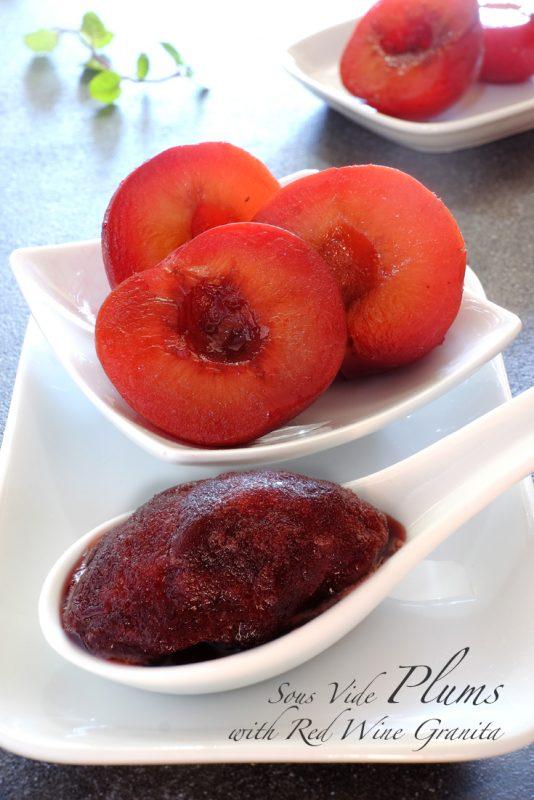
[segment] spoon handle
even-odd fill
[[[409,540],[432,529],[437,539],[441,540],[473,516],[513,484],[534,470],[534,391],[533,387],[422,451],[384,470],[346,485],[351,489],[397,519],[407,527]]]

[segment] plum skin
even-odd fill
[[[453,216],[441,200],[412,176],[395,169],[371,164],[328,169],[300,179],[282,189],[256,216],[256,220],[285,228],[300,236],[319,252],[333,270],[345,303],[349,338],[342,369],[345,377],[356,377],[384,371],[412,363],[442,343],[460,308],[466,264],[466,248],[461,232]]]
[[[107,207],[102,226],[102,254],[109,282],[112,289],[132,274],[156,266],[161,260],[178,247],[206,230],[223,224],[250,220],[256,212],[279,188],[278,182],[263,163],[244,150],[225,142],[203,142],[198,144],[173,147],[158,154],[136,168],[120,183]]]
[[[521,83],[529,79],[534,73],[534,17],[519,3],[483,2],[481,6],[481,13],[484,41],[484,56],[479,77],[482,82],[502,84],[515,83]],[[494,22],[492,14],[501,11],[512,12],[513,20],[517,24],[504,27],[497,27],[486,23]]]

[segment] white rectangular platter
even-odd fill
[[[413,762],[469,759],[496,755],[525,745],[533,739],[532,697],[534,667],[534,536],[529,482],[514,487],[441,546],[360,626],[327,652],[288,674],[242,690],[198,697],[158,696],[108,683],[63,662],[44,642],[37,621],[37,598],[45,573],[66,546],[96,524],[137,505],[168,485],[216,473],[215,468],[180,467],[156,460],[118,432],[77,389],[55,359],[33,322],[29,324],[1,455],[0,502],[0,746],[33,758],[72,763],[288,762],[337,761]],[[287,468],[342,482],[383,467],[427,445],[504,401],[510,394],[500,357],[478,371],[466,382],[421,409],[374,434],[331,451],[283,464]],[[400,690],[397,704],[387,700],[406,672],[401,665],[429,665],[434,677],[451,656],[468,646],[467,657],[444,682],[458,687],[485,685],[484,695],[503,683],[498,701],[490,705],[422,703],[423,686]],[[478,729],[486,723],[501,733],[494,740],[434,738],[423,744],[432,727],[431,719],[440,719],[439,728]],[[333,682],[362,689],[376,676],[374,701],[362,706],[329,701]],[[311,702],[296,708],[273,701],[292,690],[314,696]],[[403,729],[398,739],[372,738],[373,730]],[[252,738],[231,732],[264,724],[263,732]],[[325,730],[324,741],[304,741],[312,729]],[[291,733],[300,718],[312,720],[301,732]],[[359,739],[357,726],[364,720],[367,734]],[[341,737],[350,719],[354,720],[349,736]],[[276,718],[273,736],[264,735]],[[423,722],[419,738],[414,733]]]

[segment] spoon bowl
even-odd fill
[[[183,694],[197,694],[228,690],[256,683],[293,668],[323,651],[350,631],[386,597],[397,583],[447,537],[509,487],[534,470],[534,392],[532,388],[422,451],[386,469],[344,485],[401,523],[406,527],[406,544],[374,572],[335,604],[307,623],[266,644],[218,659],[177,666],[146,667],[114,663],[93,656],[71,641],[62,627],[60,615],[63,594],[73,569],[88,546],[128,517],[129,513],[111,519],[83,536],[68,548],[51,569],[44,583],[39,600],[39,620],[45,638],[56,651],[70,662],[95,674],[126,685],[156,692]]]

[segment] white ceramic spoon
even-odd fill
[[[39,601],[39,615],[42,631],[49,644],[68,661],[93,673],[120,683],[156,692],[191,694],[221,691],[256,683],[295,667],[326,649],[353,628],[383,600],[400,580],[448,536],[510,486],[534,470],[534,392],[532,388],[428,448],[386,469],[346,485],[360,496],[395,518],[406,527],[407,543],[374,573],[338,602],[313,620],[277,639],[247,651],[214,660],[178,666],[158,667],[130,666],[108,662],[90,655],[73,643],[65,634],[60,621],[60,604],[66,580],[88,545],[130,515],[125,514],[108,521],[79,539],[60,557],[46,578]]]

